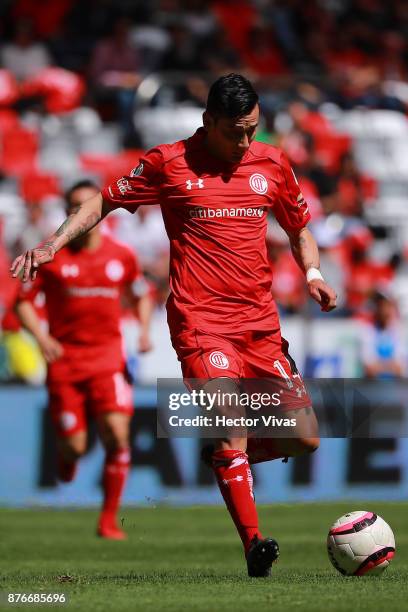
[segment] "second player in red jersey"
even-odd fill
[[[141,323],[140,349],[149,349],[149,319],[151,306],[146,284],[134,254],[129,248],[97,229],[73,243],[56,257],[49,266],[42,268],[34,282],[22,286],[16,306],[16,311],[22,323],[34,334],[48,363],[47,380],[51,414],[57,435],[59,452],[58,473],[61,480],[68,481],[74,477],[77,459],[86,451],[87,420],[90,415],[96,420],[101,437],[107,452],[103,481],[105,500],[98,527],[98,534],[104,537],[120,539],[125,536],[117,526],[115,518],[129,466],[129,420],[133,412],[132,388],[125,378],[125,363],[120,326],[123,298],[136,301]],[[74,186],[67,195],[67,211],[72,211],[85,199],[95,194],[98,189],[91,183],[84,181]],[[48,330],[44,330],[32,304],[39,291],[45,294]]]
[[[287,343],[282,339],[277,311],[271,292],[271,276],[265,244],[268,211],[272,213],[288,235],[293,255],[306,277],[310,295],[327,312],[336,306],[335,292],[325,283],[319,270],[319,256],[315,240],[306,226],[310,216],[294,175],[284,154],[278,148],[254,142],[259,116],[258,95],[243,76],[231,74],[220,78],[211,86],[203,119],[203,126],[192,138],[174,144],[157,146],[145,155],[137,168],[108,187],[61,227],[48,241],[16,259],[11,268],[15,276],[22,270],[23,280],[36,276],[39,265],[51,261],[55,253],[75,235],[85,232],[113,209],[120,206],[134,212],[139,205],[160,203],[171,247],[170,274],[171,292],[167,306],[170,331],[185,377],[201,379],[205,389],[239,394],[239,386],[245,378],[266,378],[278,375],[286,387],[298,391],[303,400],[290,407],[295,413],[297,428],[291,438],[248,441],[245,433],[228,435],[215,441],[215,445],[206,456],[214,471],[222,495],[243,542],[249,575],[255,577],[267,576],[279,553],[277,541],[261,536],[252,488],[251,463],[314,451],[318,445],[317,422],[296,367],[287,352]]]

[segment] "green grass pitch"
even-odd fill
[[[0,552],[1,590],[9,592],[46,592],[65,591],[70,600],[61,610],[106,611],[130,611],[281,612],[401,611],[408,608],[408,503],[347,502],[332,504],[290,504],[259,507],[262,531],[279,539],[282,557],[274,567],[272,579],[251,579],[247,578],[240,544],[230,519],[223,507],[170,508],[161,506],[141,509],[124,509],[121,514],[129,539],[125,542],[114,542],[97,539],[94,534],[97,513],[93,510],[0,510]],[[343,513],[359,509],[374,510],[390,523],[396,535],[397,553],[391,566],[381,578],[345,578],[335,572],[328,561],[325,546],[326,533],[331,523]],[[3,599],[2,609],[33,609],[33,606],[6,606]],[[69,581],[63,583],[61,576],[69,576]]]

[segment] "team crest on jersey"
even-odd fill
[[[265,194],[267,191],[268,187],[268,183],[265,177],[258,173],[256,173],[251,175],[249,182],[251,189],[255,192],[261,195]]]
[[[220,351],[214,351],[210,354],[209,359],[210,363],[215,367],[219,369],[227,369],[229,366],[229,361],[225,354]]]
[[[113,259],[109,261],[106,265],[105,270],[107,277],[112,281],[117,281],[121,280],[124,274],[124,267],[122,263],[118,260]]]
[[[64,431],[68,431],[72,429],[76,426],[77,422],[77,418],[75,414],[71,412],[65,411],[61,413],[60,418],[60,422],[61,426]]]
[[[144,165],[143,163],[140,163],[138,166],[131,170],[130,175],[132,177],[140,176],[143,173]]]

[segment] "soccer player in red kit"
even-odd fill
[[[270,210],[288,235],[294,257],[305,274],[310,294],[326,312],[335,307],[336,294],[324,281],[319,271],[319,256],[315,240],[306,226],[310,215],[286,156],[277,148],[254,141],[259,115],[258,97],[250,82],[240,75],[231,74],[217,80],[210,89],[202,127],[191,138],[169,145],[160,145],[149,151],[131,173],[110,185],[72,214],[49,240],[18,257],[11,266],[14,277],[22,271],[22,281],[36,276],[39,265],[51,261],[55,253],[74,237],[86,232],[114,208],[122,207],[133,213],[139,205],[160,203],[171,246],[170,277],[171,292],[167,304],[168,320],[172,341],[179,358],[185,379],[205,379],[212,388],[225,387],[225,382],[248,378],[265,378],[278,375],[292,386],[301,379],[287,352],[288,344],[281,336],[278,314],[271,292],[271,275],[266,249],[267,214]],[[248,440],[245,435],[217,439],[210,461],[223,497],[242,540],[250,577],[269,576],[272,563],[279,553],[277,541],[261,536],[253,493],[250,463],[310,452],[318,447],[317,423],[306,392],[296,405],[297,421],[307,425],[308,436],[288,439]]]
[[[85,453],[87,441],[87,414],[95,418],[100,436],[106,452],[103,478],[104,502],[98,525],[98,535],[112,539],[124,539],[125,533],[117,526],[116,516],[130,464],[129,425],[133,411],[132,388],[125,378],[125,363],[119,324],[124,297],[133,302],[139,315],[141,330],[138,349],[145,351],[150,348],[149,329],[151,301],[134,253],[127,247],[101,232],[98,227],[71,242],[49,265],[42,268],[34,282],[22,286],[16,305],[16,311],[22,323],[36,338],[48,364],[47,383],[49,394],[51,415],[57,436],[58,459],[57,468],[59,479],[66,482],[73,480],[78,459]],[[66,195],[67,215],[74,214],[83,201],[95,196],[100,190],[90,181],[82,181],[73,186]],[[45,294],[49,331],[45,331],[31,301],[40,290]]]

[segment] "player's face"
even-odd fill
[[[224,117],[215,119],[206,112],[204,115],[204,125],[207,132],[207,145],[211,153],[217,157],[225,161],[238,164],[248,149],[255,136],[259,118],[259,108],[258,103],[251,112],[243,117],[235,118],[226,118]]]
[[[67,215],[71,214],[77,211],[79,207],[82,203],[96,195],[98,192],[96,188],[90,187],[82,187],[73,191],[70,197],[69,202],[67,202],[66,211]]]

